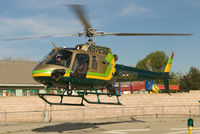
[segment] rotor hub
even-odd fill
[[[96,35],[96,29],[92,28],[90,28],[84,31],[84,32],[87,37],[95,37]]]

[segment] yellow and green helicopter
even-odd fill
[[[89,38],[87,43],[77,45],[75,48],[62,48],[58,47],[52,42],[54,47],[50,53],[36,66],[32,72],[33,78],[38,82],[44,84],[47,88],[51,88],[55,87],[64,89],[62,94],[39,94],[39,97],[43,99],[46,102],[51,105],[84,105],[83,101],[94,104],[114,104],[119,105],[121,104],[118,97],[121,95],[117,91],[116,87],[112,85],[117,82],[149,80],[163,80],[165,85],[165,92],[168,92],[169,88],[169,84],[168,81],[170,78],[169,72],[172,60],[172,58],[170,58],[165,72],[155,72],[143,70],[119,64],[115,64],[119,57],[117,55],[113,54],[110,48],[96,45],[92,38],[98,36],[114,35],[117,36],[187,36],[192,34],[172,33],[108,33],[100,31],[96,31],[96,29],[92,28],[86,19],[84,11],[82,5],[71,5],[71,7],[82,23],[84,27],[84,33],[73,34],[72,36],[77,36],[81,37],[84,36]],[[83,100],[79,104],[63,103],[63,97],[79,97]],[[99,96],[101,95],[116,96],[117,102],[112,103],[108,102],[101,102]],[[60,96],[60,102],[56,103],[48,101],[45,96]],[[88,94],[93,94],[97,95],[97,101],[89,101],[85,96]],[[107,92],[102,93],[97,91],[101,89],[107,89]],[[32,38],[17,38],[8,40],[13,40],[30,39]],[[53,36],[43,36],[42,38],[50,38]],[[72,94],[75,89],[76,91],[76,95]]]

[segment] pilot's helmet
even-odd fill
[[[60,53],[59,52],[56,56],[56,58],[62,58],[62,54]]]

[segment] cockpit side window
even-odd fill
[[[92,58],[92,67],[93,69],[97,69],[98,64],[97,59],[97,58],[98,57],[94,56]]]
[[[61,50],[56,53],[54,55],[51,59],[48,59],[50,60],[45,63],[47,64],[52,64],[67,67],[65,68],[69,68],[72,56],[72,52],[71,51]]]

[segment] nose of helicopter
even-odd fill
[[[46,77],[44,76],[48,77],[49,76],[50,77],[52,72],[54,71],[52,70],[34,70],[32,71],[32,75],[35,79],[35,77]]]
[[[49,78],[50,80],[51,74],[53,70],[33,70],[32,72],[32,76],[34,80],[45,85],[47,85],[48,81]]]
[[[67,77],[69,77],[70,72],[69,70],[61,69],[48,70],[46,69],[34,69],[32,72],[32,76],[34,80],[45,85],[57,85],[57,83],[61,84],[64,78],[65,79]]]

